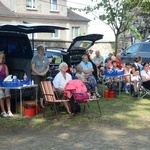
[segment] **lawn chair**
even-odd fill
[[[58,115],[58,110],[57,108],[58,104],[63,103],[69,101],[69,99],[66,99],[64,96],[64,99],[58,99],[57,93],[55,93],[51,83],[50,81],[42,81],[41,84],[41,89],[43,93],[43,97],[45,101],[45,106],[46,106],[43,110],[43,116],[45,117],[46,108],[47,108],[49,104],[53,106],[54,108],[56,118],[59,120]]]
[[[138,95],[138,99],[141,99],[148,95],[150,96],[150,90],[143,86],[143,82],[140,78],[139,81],[139,86]]]
[[[101,117],[101,112],[99,101],[99,98],[97,98],[91,99],[88,93],[87,94],[87,89],[85,85],[81,80],[76,79],[74,80],[70,80],[66,85],[64,91],[65,95],[69,98],[73,97],[74,101],[74,105],[76,103],[80,104],[83,103],[84,105],[84,114],[85,112],[87,116],[90,120],[90,118],[88,114],[88,108],[90,108],[90,102],[96,101],[97,102],[98,110],[100,114],[100,115],[96,116],[97,117]]]

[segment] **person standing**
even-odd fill
[[[2,110],[1,115],[4,117],[12,117],[13,115],[11,111],[11,103],[10,99],[11,95],[10,96],[10,91],[9,89],[1,90],[0,88],[0,102],[1,112]],[[0,82],[2,82],[9,74],[8,68],[6,64],[4,64],[5,62],[5,56],[4,54],[0,52]],[[4,106],[4,102],[6,101],[7,111],[8,111],[7,114]]]
[[[93,62],[97,67],[98,68],[100,69],[102,65],[104,60],[103,55],[102,57],[99,50],[96,50],[95,52],[95,56],[92,61],[93,61]]]
[[[49,62],[48,58],[44,56],[44,47],[43,45],[39,45],[38,44],[37,49],[38,54],[32,58],[31,62],[31,66],[32,74],[31,72],[32,77],[32,81],[33,80],[35,84],[38,84],[38,97],[40,100],[40,104],[43,109],[44,107],[43,98],[42,93],[40,89],[40,82],[42,81],[46,81],[47,73],[49,70]]]
[[[102,76],[104,71],[103,63],[104,59],[102,55],[101,57],[100,51],[98,50],[95,51],[95,56],[92,60],[95,65],[96,65],[97,69],[97,74],[99,80]]]

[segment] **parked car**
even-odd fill
[[[88,49],[93,45],[94,45],[95,41],[99,40],[103,38],[103,35],[99,34],[88,34],[90,35],[80,36],[75,38],[72,42],[70,46],[67,50],[55,48],[46,48],[45,50],[45,54],[48,58],[50,62],[50,76],[53,78],[58,72],[58,67],[61,62],[65,62],[67,63],[69,67],[68,72],[71,73],[74,67],[81,62],[82,58],[82,55],[85,54]],[[94,73],[93,73],[97,79],[97,69],[94,63],[89,59],[92,62],[94,70]],[[37,53],[36,50],[34,55],[38,54]]]
[[[129,62],[133,63],[134,61],[133,62],[134,57],[141,56],[142,58],[142,62],[150,62],[150,42],[139,42],[141,43],[137,43],[132,45],[127,48],[122,52],[121,51],[122,59],[122,60],[124,63]]]

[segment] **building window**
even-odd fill
[[[35,8],[35,0],[26,0],[26,7],[29,8]]]
[[[55,11],[57,11],[58,10],[57,1],[58,0],[50,0],[50,10]]]
[[[72,27],[72,36],[73,38],[79,36],[79,27]]]
[[[52,38],[56,39],[60,38],[60,35],[59,30],[55,30],[55,33],[52,33]]]

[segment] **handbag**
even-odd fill
[[[78,102],[83,102],[85,100],[89,99],[90,97],[88,92],[82,93],[84,92],[79,92],[81,93],[73,93],[73,96],[77,103]]]

